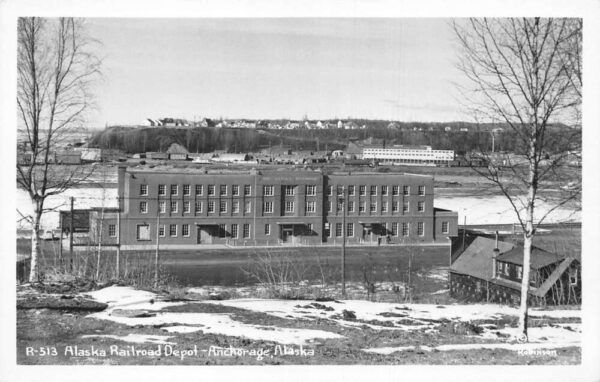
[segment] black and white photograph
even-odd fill
[[[598,1],[580,1],[580,7],[557,1],[554,9],[534,0],[508,14],[501,6],[435,10],[423,5],[405,13],[399,3],[332,2],[325,8],[312,1],[273,6],[261,1],[214,5],[177,2],[173,9],[159,2],[127,8],[115,3],[59,2],[57,9],[29,0],[24,7],[12,1],[1,3],[2,15],[3,177],[11,182],[2,194],[7,206],[3,224],[3,326],[2,363],[10,366],[0,379],[10,381],[22,374],[39,381],[41,366],[75,367],[79,380],[89,373],[82,366],[103,366],[98,372],[118,373],[116,366],[158,366],[167,379],[173,366],[196,366],[216,377],[224,365],[243,379],[244,370],[298,370],[297,380],[356,379],[346,367],[369,366],[355,372],[372,379],[385,368],[402,380],[402,367],[420,365],[428,374],[443,366],[524,367],[509,380],[598,380],[598,365],[588,363],[597,348],[597,228],[598,102],[598,44]],[[128,379],[153,369],[128,369]]]

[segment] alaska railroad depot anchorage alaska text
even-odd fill
[[[53,357],[61,354],[68,357],[160,357],[164,356],[180,358],[183,362],[184,359],[204,356],[211,357],[250,357],[254,358],[258,361],[276,356],[284,356],[311,357],[315,355],[314,349],[305,347],[301,345],[297,346],[287,345],[276,345],[272,347],[256,348],[239,348],[231,346],[227,347],[211,346],[207,349],[199,349],[196,344],[190,348],[186,348],[182,349],[172,345],[158,345],[152,348],[143,348],[132,345],[121,346],[117,345],[111,345],[107,349],[94,346],[73,346],[67,345],[62,349],[53,346],[35,347],[25,347],[25,356],[32,356]]]

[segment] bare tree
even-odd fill
[[[18,19],[18,83],[17,98],[19,125],[26,133],[26,144],[31,152],[29,163],[17,163],[17,185],[28,192],[33,206],[33,215],[27,218],[32,228],[30,281],[34,281],[38,276],[38,259],[40,252],[40,223],[43,214],[49,210],[44,207],[47,198],[65,191],[89,176],[90,171],[81,166],[58,166],[53,158],[59,145],[65,142],[69,132],[80,127],[87,111],[92,103],[90,88],[99,75],[100,60],[93,52],[94,41],[86,36],[83,21],[70,18],[46,19],[33,17]]]
[[[578,118],[572,119],[573,111],[581,104],[581,20],[571,19],[511,18],[507,19],[473,19],[456,21],[453,25],[460,47],[458,67],[469,81],[461,89],[469,106],[478,118],[499,119],[516,138],[517,146],[514,153],[501,158],[488,156],[489,168],[477,171],[494,183],[511,203],[524,234],[524,247],[519,324],[520,339],[526,342],[531,248],[536,229],[551,212],[569,203],[577,203],[581,188],[580,172],[566,170],[565,160],[570,152],[580,150],[580,131]],[[577,179],[564,192],[556,193],[542,192],[546,188],[555,189],[567,179]],[[549,205],[544,213],[539,213],[540,202]],[[558,122],[566,122],[569,127],[556,128]]]

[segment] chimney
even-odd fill
[[[497,258],[499,254],[498,243],[498,231],[496,231],[495,238],[495,246],[493,250],[492,259],[492,278],[496,278],[497,274]]]

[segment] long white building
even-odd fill
[[[378,146],[367,146],[362,149],[363,159],[374,160],[378,160],[384,163],[396,163],[420,165],[428,165],[447,164],[455,159],[455,155],[454,150],[434,150],[429,146],[411,146],[396,145],[388,147]]]

